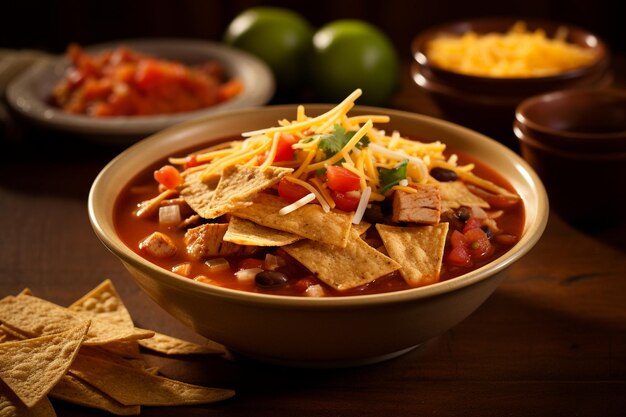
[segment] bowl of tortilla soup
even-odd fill
[[[311,367],[356,365],[384,360],[408,351],[455,326],[480,306],[499,285],[507,268],[526,254],[540,238],[547,222],[548,204],[543,185],[528,163],[506,147],[478,133],[445,121],[410,113],[355,105],[361,91],[357,90],[336,106],[319,104],[270,106],[210,116],[164,130],[134,145],[110,162],[94,181],[89,198],[89,215],[95,232],[106,247],[120,259],[141,288],[163,308],[190,328],[242,355],[268,362]]]

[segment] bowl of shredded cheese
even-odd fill
[[[411,48],[414,59],[411,70],[415,83],[430,95],[446,117],[495,137],[510,136],[515,106],[527,96],[562,89],[607,87],[611,82],[609,47],[602,39],[587,30],[561,22],[535,19],[519,19],[512,17],[493,17],[455,22],[434,27],[419,34],[412,41]]]

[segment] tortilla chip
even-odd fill
[[[195,211],[202,216],[202,213],[209,210],[209,206],[220,178],[204,183],[201,178],[202,176],[203,170],[201,170],[185,175],[185,180],[180,190],[180,194],[188,205]]]
[[[124,358],[132,358],[136,359],[141,358],[140,348],[137,340],[130,340],[128,341],[113,342],[97,346],[100,347],[99,348]]]
[[[5,342],[17,340],[23,340],[28,338],[28,336],[22,333],[4,325],[5,324],[0,324],[0,342]]]
[[[439,280],[447,232],[449,224],[445,222],[436,225],[409,227],[400,227],[381,224],[375,224],[389,256],[403,266],[399,271],[410,286],[415,287],[431,284]]]
[[[438,185],[440,189],[441,199],[441,210],[452,209],[458,208],[462,206],[488,208],[490,207],[489,203],[471,192],[465,184],[461,181],[452,181],[450,182],[440,182]]]
[[[162,353],[168,355],[208,354],[223,354],[227,352],[224,346],[214,342],[211,342],[205,345],[198,344],[167,335],[156,332],[152,338],[142,340],[137,343],[143,347],[158,353]]]
[[[191,174],[192,183],[188,186],[185,185],[181,194],[190,206],[203,218],[212,219],[232,211],[239,207],[250,205],[250,198],[260,191],[267,188],[276,183],[285,175],[293,171],[294,169],[270,166],[265,168],[254,166],[235,165],[225,168],[215,188],[206,185],[202,187],[193,181],[201,181],[199,177],[195,177]],[[199,207],[195,207],[186,199],[189,197],[194,204],[200,202]],[[202,194],[209,193],[203,198],[198,192]]]
[[[201,404],[224,400],[233,396],[235,391],[226,389],[210,388],[193,385],[148,373],[144,371],[132,368],[83,354],[77,356],[71,368],[72,374],[87,382],[121,403],[127,405],[143,405],[166,406],[189,404]]]
[[[367,222],[363,221],[362,221],[358,224],[354,224],[352,225],[352,229],[356,231],[359,236],[362,236],[371,226],[371,224]]]
[[[339,248],[335,246],[310,240],[305,240],[283,247],[286,252],[305,266],[321,280],[337,290],[345,290],[363,285],[399,269],[401,265],[370,246],[358,236],[358,230],[350,232],[350,237],[345,248]]]
[[[65,374],[50,393],[50,397],[71,403],[92,408],[103,410],[118,415],[136,415],[140,414],[140,405],[124,405],[111,398],[96,388],[85,382],[69,374]]]
[[[99,345],[117,341],[134,340],[153,336],[153,332],[137,330],[133,327],[121,326],[114,323],[109,323],[106,319],[85,311],[74,311],[34,296],[18,295],[17,297],[9,296],[0,301],[0,320],[8,327],[16,330],[30,337],[35,337],[63,332],[79,325],[86,321],[91,320],[91,324],[84,342],[85,345]]]
[[[56,414],[52,405],[47,397],[42,398],[37,404],[30,408],[26,406],[11,392],[4,392],[5,388],[0,383],[0,417],[56,417]]]
[[[227,231],[224,235],[223,240],[241,245],[256,246],[284,246],[295,242],[304,238],[291,233],[263,226],[247,220],[233,216],[230,220]]]
[[[32,407],[45,397],[67,370],[74,359],[87,332],[90,322],[86,322],[76,327],[64,332],[26,340],[9,342],[0,344],[0,377],[7,385],[20,399],[26,406]]]
[[[106,279],[102,283],[69,306],[69,310],[80,311],[85,311],[97,315],[110,322],[120,326],[125,326],[131,329],[135,327],[129,313],[110,279]]]
[[[260,192],[254,200],[254,204],[237,210],[231,214],[235,216],[246,219],[267,227],[288,232],[313,240],[345,248],[348,242],[351,226],[352,214],[338,211],[324,212],[320,206],[315,204],[307,204],[294,211],[282,216],[277,212],[287,204],[281,197]]]

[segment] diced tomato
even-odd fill
[[[326,169],[327,186],[332,190],[343,193],[360,189],[360,177],[356,174],[345,168],[338,166],[330,165]]]
[[[185,170],[189,168],[195,167],[195,166],[199,165],[196,155],[193,154],[186,156],[185,161],[184,166],[183,166]]]
[[[285,133],[280,135],[278,142],[276,153],[274,161],[288,161],[293,160],[293,155],[294,151],[292,145],[298,142],[298,138],[291,134]]]
[[[455,230],[451,235],[450,242],[453,248],[448,254],[446,259],[448,263],[452,265],[468,267],[472,265],[474,261],[479,261],[485,259],[493,254],[494,249],[486,233],[480,227],[471,228],[464,233]]]
[[[183,179],[180,173],[176,168],[171,165],[166,165],[157,170],[154,172],[154,176],[155,180],[164,186],[169,189],[174,189],[183,183]]]
[[[244,87],[241,81],[236,79],[225,83],[219,88],[218,93],[218,101],[226,101],[231,98],[236,96],[242,92]]]
[[[253,258],[246,258],[241,261],[239,265],[239,270],[258,268],[263,269],[265,268],[265,264],[264,260],[257,259]]]
[[[331,190],[331,196],[336,205],[336,208],[348,212],[355,211],[359,203],[360,199],[360,192],[347,192],[347,193]]]
[[[467,241],[465,235],[457,230],[454,230],[451,235],[450,240],[451,243],[453,247],[457,247],[466,245]]]
[[[486,233],[482,229],[478,228],[475,228],[468,231],[464,234],[467,241],[466,245],[469,253],[472,260],[480,260],[485,258],[489,256],[493,253],[493,248],[490,242]]]
[[[312,285],[319,284],[319,280],[312,276],[308,276],[303,278],[302,278],[297,281],[293,284],[293,288],[298,292],[302,292],[306,291],[308,287]]]
[[[307,189],[284,178],[280,180],[278,186],[278,190],[279,196],[291,203],[292,203],[300,199],[310,193]]]
[[[144,91],[152,89],[159,85],[163,81],[164,75],[162,69],[157,60],[147,59],[139,62],[135,75],[135,82],[138,87]]]
[[[448,254],[446,259],[449,264],[457,266],[466,267],[471,266],[472,262],[470,258],[470,255],[464,245],[460,245],[462,246],[453,247],[451,251]]]
[[[470,230],[480,228],[482,225],[482,220],[478,219],[473,216],[471,216],[466,222],[463,229],[463,233],[465,233]]]

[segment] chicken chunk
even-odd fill
[[[177,253],[177,248],[174,242],[165,234],[158,232],[154,232],[139,243],[139,247],[146,255],[156,258],[167,258],[173,256]]]
[[[441,210],[441,201],[440,192],[438,186],[429,184],[414,184],[410,186],[418,191],[416,193],[412,193],[398,190],[394,192],[392,221],[397,222],[408,222],[424,224],[435,224],[439,223]]]
[[[186,232],[184,240],[187,248],[187,253],[192,257],[196,259],[200,259],[219,256],[224,256],[236,253],[240,249],[240,245],[224,241],[223,237],[228,227],[228,223],[209,223],[190,229]]]

